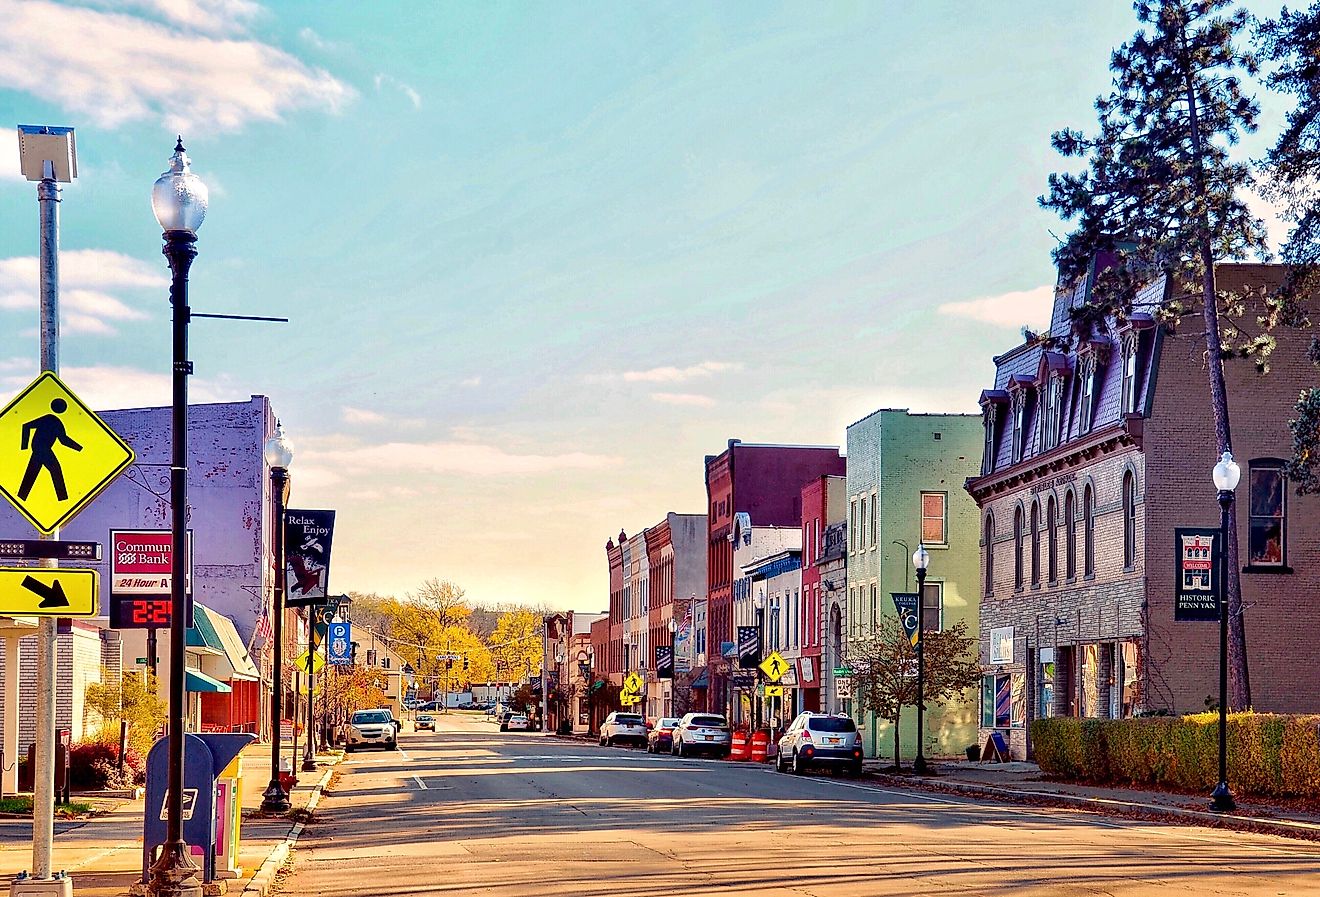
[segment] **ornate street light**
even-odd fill
[[[202,897],[198,869],[183,838],[186,645],[187,615],[186,593],[187,471],[188,376],[193,372],[188,356],[188,326],[191,315],[188,302],[188,274],[195,255],[196,232],[204,220],[208,205],[208,187],[190,171],[190,161],[179,136],[167,170],[154,182],[151,207],[163,232],[163,250],[172,272],[170,296],[173,309],[172,398],[172,453],[170,498],[172,517],[172,568],[169,669],[170,673],[166,842],[151,869],[147,892],[154,897]]]
[[[276,431],[265,443],[263,453],[265,462],[270,469],[274,502],[273,543],[275,573],[272,606],[273,671],[270,704],[272,740],[271,757],[271,776],[261,806],[262,813],[285,813],[291,808],[289,798],[280,781],[281,726],[283,687],[283,630],[285,583],[285,516],[290,485],[289,470],[293,460],[293,446],[284,433],[281,425],[277,423]]]
[[[917,663],[917,750],[913,766],[915,774],[924,775],[927,771],[927,765],[924,755],[924,591],[924,583],[931,556],[922,543],[912,554],[912,562],[916,572],[918,589],[917,598],[917,641],[916,645]]]
[[[1235,801],[1227,782],[1227,739],[1228,685],[1227,655],[1228,627],[1228,570],[1227,563],[1230,514],[1234,499],[1234,492],[1240,480],[1241,471],[1231,452],[1225,451],[1212,470],[1212,480],[1217,491],[1220,506],[1219,625],[1219,701],[1218,748],[1219,778],[1211,796],[1212,809],[1222,812],[1230,812],[1236,809]]]

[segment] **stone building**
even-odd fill
[[[1057,715],[1120,719],[1145,713],[1201,711],[1217,692],[1217,624],[1174,621],[1175,526],[1218,526],[1219,513],[1210,473],[1217,457],[1199,315],[1175,334],[1156,323],[1155,312],[1172,297],[1172,286],[1161,278],[1144,289],[1131,316],[1089,331],[1076,324],[1070,310],[1086,302],[1097,272],[1112,260],[1099,258],[1085,278],[1057,289],[1050,331],[996,358],[996,383],[982,394],[983,446],[982,473],[966,482],[981,511],[982,612],[980,740],[998,730],[1017,758],[1029,755],[1028,727],[1032,719]],[[1306,598],[1320,589],[1320,566],[1311,563],[1320,536],[1315,500],[1290,495],[1283,462],[1293,451],[1288,423],[1299,389],[1315,384],[1316,374],[1307,359],[1310,334],[1280,327],[1269,375],[1230,359],[1225,366],[1236,457],[1244,473],[1236,499],[1253,707],[1269,711],[1315,711],[1320,673],[1296,659],[1310,655],[1320,631],[1320,605]],[[1283,274],[1277,265],[1219,265],[1216,270],[1220,290],[1273,289]]]

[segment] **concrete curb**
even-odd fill
[[[1218,813],[1108,798],[1090,797],[1055,792],[1008,788],[920,777],[902,777],[872,772],[868,778],[888,786],[926,792],[951,791],[972,796],[1014,800],[1031,803],[1042,802],[1112,815],[1136,813],[1196,824],[1202,826],[1252,832],[1262,832],[1300,840],[1320,840],[1320,825],[1302,821]]]
[[[277,874],[287,861],[291,851],[300,837],[306,825],[306,821],[299,821],[293,825],[284,839],[277,844],[245,886],[241,894],[263,897],[268,893]],[[313,793],[305,808],[308,814],[313,814],[320,801],[326,787],[340,760],[335,760],[327,766],[326,770],[317,784],[312,789]]]

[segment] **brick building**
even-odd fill
[[[669,627],[672,620],[676,631],[686,618],[699,591],[704,595],[707,551],[705,514],[678,514],[670,511],[661,522],[645,531],[650,577],[649,641],[651,646],[650,667],[654,671],[654,647],[665,644],[691,651]],[[653,680],[648,686],[647,715],[652,718],[673,714],[676,707],[687,707],[689,702],[691,659],[685,655],[686,664],[675,663],[674,680]]]
[[[800,692],[800,710],[820,711],[824,705],[822,701],[822,685],[824,674],[821,663],[822,647],[828,628],[825,598],[828,593],[822,590],[822,559],[825,553],[825,537],[829,525],[844,520],[846,477],[820,476],[804,485],[801,498],[802,546],[800,628],[803,633],[796,673]]]
[[[801,488],[807,482],[822,475],[843,475],[846,462],[837,447],[767,445],[745,444],[734,438],[720,454],[705,457],[705,470],[708,505],[708,559],[706,619],[705,683],[699,675],[696,682],[706,686],[705,709],[725,708],[730,701],[729,681],[730,667],[723,653],[734,637],[732,587],[735,576],[732,536],[735,513],[747,513],[755,526],[799,527],[801,523]]]
[[[1217,625],[1173,621],[1175,526],[1217,526],[1219,515],[1210,472],[1217,458],[1199,315],[1175,335],[1157,325],[1153,314],[1172,294],[1163,278],[1146,287],[1129,319],[1086,333],[1074,324],[1070,310],[1086,301],[1102,258],[1077,285],[1057,290],[1050,332],[997,358],[995,386],[982,394],[984,449],[981,474],[966,483],[982,514],[982,682],[980,737],[1000,730],[1016,757],[1028,755],[1027,728],[1033,718],[1057,715],[1120,718],[1151,712],[1195,713],[1217,692]],[[1320,674],[1296,659],[1309,655],[1320,632],[1320,606],[1304,598],[1320,589],[1320,565],[1311,563],[1320,537],[1320,518],[1313,499],[1291,497],[1282,465],[1293,449],[1287,423],[1299,390],[1317,379],[1307,357],[1310,334],[1280,327],[1268,376],[1241,362],[1225,363],[1235,454],[1244,474],[1236,498],[1253,708],[1266,711],[1315,711]],[[1275,265],[1221,265],[1215,270],[1221,291],[1276,285],[1283,272]]]

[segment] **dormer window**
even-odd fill
[[[1095,386],[1098,365],[1096,356],[1092,353],[1087,353],[1080,359],[1080,395],[1078,421],[1079,432],[1083,434],[1090,432],[1093,418]]]
[[[1124,414],[1135,413],[1137,400],[1137,353],[1138,341],[1136,332],[1130,332],[1124,335],[1122,342],[1122,409]]]
[[[993,471],[996,445],[997,417],[997,406],[993,404],[987,404],[983,416],[985,442],[983,452],[982,475],[988,474]]]
[[[1012,462],[1017,463],[1022,459],[1024,451],[1025,433],[1026,392],[1025,388],[1014,391],[1013,400],[1013,426],[1012,449]]]
[[[1046,398],[1045,427],[1045,448],[1052,448],[1058,445],[1060,441],[1062,418],[1062,400],[1064,389],[1064,379],[1063,374],[1051,374],[1048,382]]]

